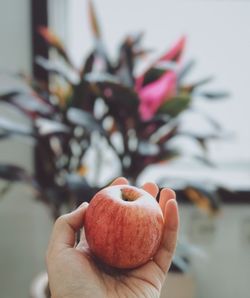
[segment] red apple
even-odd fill
[[[124,269],[135,268],[149,261],[155,254],[159,246],[161,241],[164,222],[162,211],[156,199],[147,192],[142,189],[126,185],[109,186],[102,190],[95,195],[90,202],[85,215],[85,232],[87,241],[91,251],[98,258],[105,263],[113,267]]]

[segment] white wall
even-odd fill
[[[31,68],[31,41],[30,32],[31,34],[30,25],[30,13],[29,0],[0,0],[0,45],[0,72],[7,71],[22,71],[30,74]]]
[[[35,202],[34,195],[31,190],[24,186],[16,184],[8,194],[4,198],[0,198],[0,233],[1,237],[0,244],[0,296],[3,298],[24,298],[29,297],[29,289],[32,279],[43,270],[45,270],[44,257],[51,226],[52,225],[45,207]],[[4,77],[1,73],[11,72],[15,73],[21,71],[27,73],[31,73],[31,53],[30,0],[0,0],[0,85],[6,88],[6,81],[2,81]],[[26,168],[27,170],[32,171],[32,144],[29,142],[24,142],[19,139],[13,139],[6,141],[0,141],[0,162],[18,164]],[[9,110],[1,104],[0,107],[0,116],[10,117],[23,123],[27,123],[23,117]],[[0,181],[0,190],[4,186],[4,182]]]
[[[249,94],[249,77],[250,61],[248,57],[250,49],[250,28],[249,21],[250,1],[212,1],[206,0],[200,1],[196,0],[190,1],[170,1],[160,0],[156,1],[132,0],[123,1],[109,0],[105,1],[95,0],[95,4],[108,50],[114,55],[118,44],[126,33],[145,31],[145,47],[154,48],[157,53],[164,51],[182,34],[187,34],[188,42],[185,59],[192,58],[197,59],[197,65],[190,78],[192,80],[206,76],[215,75],[216,79],[214,83],[209,85],[208,89],[220,89],[228,90],[232,95],[230,99],[221,102],[209,103],[201,99],[196,102],[196,106],[200,108],[210,115],[215,117],[224,126],[226,130],[232,133],[232,138],[224,141],[210,142],[209,154],[214,161],[227,166],[233,165],[246,170],[250,163],[250,135],[246,127],[250,127],[249,109],[250,105]],[[63,23],[56,28],[59,33],[65,40],[72,58],[76,65],[80,65],[87,52],[91,49],[92,43],[86,8],[86,1],[80,0],[64,1],[68,6]],[[197,125],[199,118],[192,121],[193,115],[189,118],[189,126],[206,128],[202,122]],[[57,20],[61,19],[57,15]]]

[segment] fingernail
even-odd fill
[[[175,216],[171,216],[171,214],[167,219],[167,223],[169,228],[173,230],[179,229],[178,228],[178,221],[179,221]],[[172,199],[168,201],[167,204],[170,207],[169,205],[175,206],[174,209],[175,207],[178,211],[178,205],[176,199]]]
[[[88,202],[83,202],[83,203],[79,205],[77,209],[82,208],[88,206]]]
[[[171,198],[168,202],[168,204],[172,204],[176,206],[178,205],[176,199],[177,198]]]

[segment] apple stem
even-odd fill
[[[133,201],[140,197],[139,191],[138,193],[136,190],[127,188],[123,188],[122,190],[121,188],[122,199],[125,201]]]

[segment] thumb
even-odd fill
[[[77,208],[77,209],[70,213],[60,216],[56,221],[54,225],[50,240],[50,242],[48,248],[48,253],[53,252],[51,251],[56,252],[65,248],[67,248],[74,247],[76,238],[75,237],[76,232],[80,230],[82,228],[84,220],[84,216],[87,208],[88,207],[88,203],[84,202],[84,203]]]

